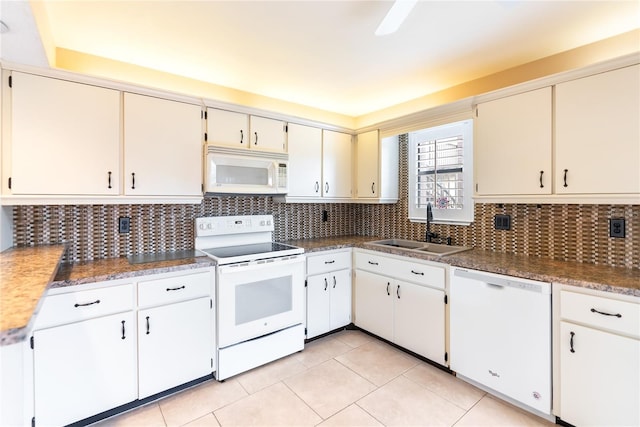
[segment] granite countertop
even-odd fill
[[[30,331],[30,326],[46,291],[52,288],[59,288],[97,282],[213,266],[214,261],[206,257],[189,257],[173,259],[165,254],[156,254],[159,261],[132,263],[126,257],[69,264],[59,264],[66,247],[59,245],[9,249],[0,253],[0,345],[7,345],[24,340]],[[416,251],[408,251],[396,248],[376,246],[368,243],[380,239],[374,236],[343,236],[326,238],[291,240],[284,243],[304,248],[307,254],[319,251],[357,247],[380,252],[413,257],[419,259],[445,263],[454,266],[542,281],[558,283],[640,297],[640,270],[619,268],[492,252],[476,249],[443,257],[439,257]]]
[[[397,248],[373,245],[368,243],[382,238],[374,236],[345,236],[320,239],[311,239],[291,240],[284,243],[303,247],[306,253],[312,253],[316,251],[355,247],[432,261],[445,263],[449,265],[541,281],[558,283],[640,297],[640,270],[555,260],[551,259],[501,253],[475,249],[442,257],[434,256],[418,251],[409,251]]]
[[[200,257],[188,257],[177,259],[167,259],[142,263],[132,263],[125,257],[65,264],[61,264],[57,273],[49,288],[58,288],[111,280],[135,277],[206,267],[215,265],[214,261],[206,256]],[[166,258],[160,255],[159,259]]]
[[[126,258],[121,258],[59,264],[65,249],[65,245],[21,248],[13,248],[0,253],[0,345],[7,345],[22,341],[27,337],[30,332],[33,321],[45,294],[48,289],[65,287],[97,282],[206,267],[215,265],[211,258],[189,256],[178,259],[174,259],[166,254],[158,254],[159,261],[154,261],[149,257],[150,262],[132,263]]]
[[[66,248],[63,244],[54,246],[44,246],[15,248],[9,249],[0,253],[0,345],[6,345],[24,340],[28,332],[34,313],[38,311],[43,296],[56,273],[61,259]]]

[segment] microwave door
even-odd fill
[[[206,193],[259,194],[274,194],[278,193],[278,181],[282,181],[278,175],[279,171],[276,167],[276,162],[266,159],[256,159],[248,157],[219,155],[209,154],[207,160],[207,172]]]

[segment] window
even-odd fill
[[[426,208],[428,203],[432,204],[434,222],[465,224],[473,222],[472,181],[473,177],[472,166],[473,162],[472,149],[472,119],[443,125],[409,133],[409,151],[408,155],[409,165],[409,217],[411,221],[426,222]]]

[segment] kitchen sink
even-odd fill
[[[472,249],[471,247],[450,245],[432,243],[400,239],[385,239],[387,240],[382,240],[370,242],[371,244],[379,246],[396,248],[409,251],[417,251],[436,256],[444,256],[465,251]]]
[[[397,239],[386,239],[388,240],[383,240],[372,242],[370,243],[378,245],[407,249],[416,249],[421,248],[426,244],[423,242],[409,240]]]

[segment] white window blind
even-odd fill
[[[438,209],[463,209],[463,193],[464,187],[463,172],[464,156],[462,135],[456,135],[451,137],[431,140],[424,140],[417,143],[417,171],[417,193],[416,202],[418,207],[426,207],[428,202]]]
[[[463,121],[413,132],[409,134],[409,203],[409,216],[411,220],[424,221],[426,217],[426,207],[429,202],[433,206],[434,221],[470,223],[473,219],[473,204],[471,196],[472,168],[472,120]]]

